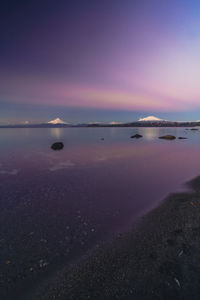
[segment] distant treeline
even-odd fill
[[[93,124],[79,124],[75,125],[69,124],[26,124],[6,125],[0,125],[0,128],[58,128],[79,127],[189,127],[200,126],[200,122],[174,122],[166,121],[158,122],[160,121],[152,122],[144,121],[146,122],[132,122],[128,123],[108,124],[104,124],[100,123],[100,124],[95,123]]]

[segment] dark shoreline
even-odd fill
[[[174,127],[181,128],[187,127],[185,128],[190,129],[193,127],[198,127],[200,126],[200,122],[197,121],[191,122],[184,121],[180,122],[172,121],[154,122],[148,121],[150,122],[140,122],[136,121],[134,122],[123,123],[113,124],[105,124],[107,123],[101,124],[95,124],[97,123],[89,124],[85,123],[85,124],[54,124],[43,123],[39,124],[22,124],[4,125],[0,125],[0,129],[9,129],[32,128],[136,128],[147,128],[151,127],[162,128],[170,128]],[[191,129],[194,130],[199,130],[197,129]]]
[[[168,196],[159,207],[147,214],[131,232],[121,235],[108,245],[94,251],[82,262],[70,270],[66,270],[60,274],[54,282],[47,285],[45,289],[31,299],[38,300],[65,299],[70,300],[101,299],[139,299],[199,299],[200,287],[200,253],[199,249],[200,243],[200,177],[198,177],[187,184],[192,190],[188,192],[172,194]]]

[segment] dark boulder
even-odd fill
[[[53,143],[51,146],[51,149],[56,150],[60,150],[64,148],[64,144],[61,142],[55,142],[57,143]]]
[[[190,130],[194,131],[198,131],[198,128],[191,128]]]
[[[178,139],[187,139],[187,137],[178,137]]]
[[[161,139],[172,140],[176,139],[176,137],[172,135],[167,135],[159,137]]]
[[[131,136],[131,138],[142,138],[143,136],[139,134],[134,134],[136,135]]]

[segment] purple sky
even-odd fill
[[[190,120],[200,119],[200,3],[196,0],[143,0],[61,1],[8,1],[0,5],[0,122],[46,121],[55,117],[61,117],[68,121],[78,122],[91,121],[131,121],[143,116],[151,114],[167,119]]]

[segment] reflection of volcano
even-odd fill
[[[143,122],[144,121],[151,121],[149,122],[154,121],[165,121],[165,120],[152,116],[147,116],[149,117],[141,118],[137,121]]]
[[[50,129],[50,133],[53,138],[60,139],[61,138],[63,134],[62,130],[64,129],[61,128],[50,128],[49,131]]]
[[[140,132],[139,130],[140,134],[142,131],[142,133],[147,140],[152,140],[158,136],[159,132],[160,131],[155,130],[155,128],[151,127],[145,127],[147,128],[143,128]]]
[[[56,119],[48,122],[48,124],[67,124],[69,123],[65,122],[59,118],[56,118]]]

